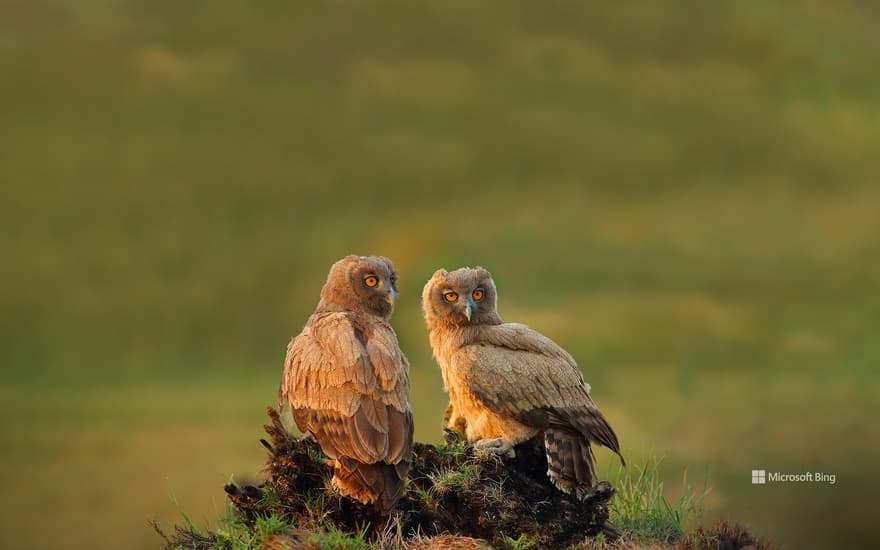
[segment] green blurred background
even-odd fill
[[[274,403],[286,344],[312,311],[330,263],[348,253],[388,255],[401,271],[402,295],[393,322],[411,362],[417,438],[437,442],[445,395],[425,337],[419,290],[436,268],[480,264],[492,270],[500,290],[500,314],[539,329],[573,352],[634,464],[650,453],[662,455],[671,497],[685,472],[712,485],[703,522],[729,517],[786,548],[868,547],[876,512],[866,499],[877,490],[880,337],[880,7],[870,2],[820,0],[799,2],[483,2],[473,3],[120,0],[0,0],[0,309],[0,344],[3,351],[0,546],[11,548],[157,548],[146,520],[181,521],[179,508],[200,524],[211,523],[223,509],[225,481],[255,479],[264,457],[259,443],[266,405]],[[750,485],[752,468],[836,473],[837,485]],[[602,451],[599,470],[612,467],[611,456]]]

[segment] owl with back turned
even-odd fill
[[[500,454],[513,455],[513,445],[543,436],[543,444],[547,457],[549,477],[559,490],[585,499],[597,484],[591,443],[602,445],[617,453],[623,461],[617,436],[591,398],[590,389],[571,355],[550,339],[523,324],[503,322],[496,310],[497,292],[491,273],[478,267],[436,271],[423,290],[423,307],[433,354],[440,367],[450,402],[446,415],[447,427],[462,433],[478,448]]]
[[[313,436],[334,467],[333,485],[343,494],[364,503],[373,503],[382,514],[389,512],[400,498],[411,463],[413,438],[413,419],[409,398],[409,363],[399,347],[396,334],[389,322],[397,296],[397,273],[389,259],[381,257],[348,256],[333,264],[321,292],[319,304],[301,332],[289,342],[279,392],[279,409],[288,404],[300,432]]]

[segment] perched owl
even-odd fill
[[[409,363],[399,347],[396,335],[389,322],[397,295],[396,283],[399,276],[388,258],[348,256],[333,264],[321,293],[320,302],[300,334],[292,339],[288,347],[279,392],[279,408],[289,403],[296,425],[302,433],[312,435],[334,464],[333,484],[344,494],[362,502],[375,502],[380,511],[386,513],[392,509],[403,492],[404,481],[411,466],[413,431],[413,420],[409,399]]]
[[[512,454],[514,445],[542,435],[548,462],[548,474],[559,490],[585,498],[597,482],[590,442],[609,447],[623,460],[616,435],[589,395],[590,387],[584,380],[572,356],[548,338],[522,324],[503,323],[496,310],[497,293],[491,273],[480,267],[436,272],[424,288],[423,305],[433,354],[440,366],[445,386],[450,398],[446,421],[448,427],[461,432],[479,448],[502,454]]]

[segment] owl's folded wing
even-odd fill
[[[326,454],[331,457],[349,457],[364,463],[384,462],[393,464],[410,457],[412,446],[413,420],[408,401],[408,365],[397,347],[396,339],[380,338],[364,343],[362,334],[344,313],[314,317],[307,328],[289,344],[279,394],[279,405],[289,403],[299,430],[313,434]]]
[[[573,358],[550,339],[524,325],[512,324],[484,327],[480,334],[480,342],[462,348],[453,359],[455,367],[467,380],[473,395],[494,413],[509,415],[527,425],[542,430],[552,426],[579,431],[587,438],[619,452],[619,444],[616,436],[590,397],[589,390]]]

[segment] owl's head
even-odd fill
[[[423,290],[423,309],[428,323],[439,321],[448,325],[457,326],[492,324],[500,324],[501,320],[497,313],[497,291],[490,273],[482,267],[470,268],[466,267],[450,272],[443,269],[436,271]]]
[[[333,310],[344,310],[370,314],[388,318],[392,313],[398,293],[397,286],[398,274],[390,259],[383,257],[349,255],[333,264],[328,275],[327,281],[321,291],[321,301],[318,309]]]

